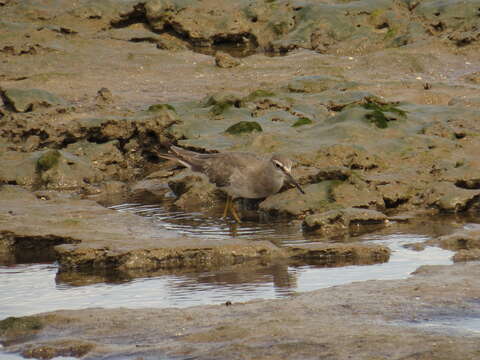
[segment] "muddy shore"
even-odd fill
[[[479,1],[423,1],[296,1],[196,1],[182,0],[45,2],[0,0],[0,264],[57,261],[64,276],[77,272],[116,271],[135,278],[161,271],[190,271],[242,264],[302,263],[369,263],[389,261],[388,247],[365,245],[352,239],[355,235],[388,227],[408,226],[445,213],[476,217],[480,206],[480,58]],[[423,269],[409,280],[360,283],[314,292],[285,300],[265,301],[182,310],[82,310],[39,315],[32,323],[0,322],[0,338],[8,350],[39,358],[66,355],[94,358],[122,356],[147,359],[164,354],[171,357],[207,359],[339,358],[472,359],[480,357],[479,339],[454,332],[437,332],[414,326],[416,321],[448,317],[479,318],[478,263],[464,263],[480,259],[478,231],[462,231],[430,240],[428,244],[456,251],[455,266]],[[279,193],[252,204],[237,203],[242,217],[252,220],[279,219],[301,221],[305,232],[323,240],[300,246],[282,246],[266,241],[232,240],[221,242],[189,237],[156,227],[147,218],[108,209],[105,205],[137,197],[161,204],[174,197],[174,208],[219,216],[226,197],[205,179],[159,158],[172,143],[202,152],[235,150],[286,154],[296,161],[293,172],[308,195],[302,196],[287,186]]]

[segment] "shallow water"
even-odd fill
[[[453,252],[434,247],[426,247],[421,251],[411,250],[403,245],[423,242],[431,238],[445,234],[459,228],[480,228],[477,219],[454,219],[438,220],[422,224],[421,230],[398,232],[387,229],[351,239],[338,239],[337,241],[353,240],[388,245],[392,251],[390,259],[387,263],[368,265],[355,265],[331,267],[307,265],[293,266],[282,264],[260,267],[244,266],[212,271],[163,275],[132,279],[112,279],[100,282],[94,277],[90,285],[77,286],[65,282],[61,275],[57,275],[58,265],[49,263],[22,264],[0,267],[0,319],[12,316],[21,316],[62,309],[80,309],[92,307],[114,308],[118,307],[135,308],[153,307],[158,308],[175,307],[242,302],[260,298],[265,299],[281,298],[302,292],[360,281],[406,278],[421,265],[451,265]],[[118,211],[128,211],[150,218],[156,226],[176,231],[189,236],[222,240],[233,236],[253,240],[268,240],[280,246],[284,245],[318,241],[326,241],[302,233],[301,221],[269,220],[246,221],[241,224],[228,223],[214,215],[176,211],[155,205],[131,204],[112,206]],[[480,332],[480,319],[460,316],[405,324],[430,330],[477,337]],[[23,359],[20,355],[3,353],[0,346],[0,359],[11,360]],[[70,357],[59,357],[54,360],[70,360]]]
[[[175,209],[171,207],[162,207],[157,204],[125,203],[109,207],[118,211],[134,213],[146,217],[151,218],[155,225],[162,229],[174,230],[176,232],[191,237],[198,237],[219,240],[227,239],[233,237],[251,240],[267,240],[279,245],[297,244],[312,241],[311,239],[307,239],[302,233],[301,224],[300,220],[288,221],[281,219],[262,219],[246,220],[239,224],[232,222],[228,222],[220,218],[218,214],[207,215],[202,213],[194,212],[186,212]]]
[[[440,316],[432,319],[428,319],[412,322],[414,321],[406,322],[398,322],[399,325],[406,326],[404,325],[410,326],[428,331],[460,336],[471,336],[478,337],[480,334],[480,317],[473,317],[458,315],[460,316]]]
[[[7,353],[1,352],[1,346],[0,349],[0,359],[3,360],[20,360],[25,359],[25,358],[18,354],[12,353]],[[49,360],[78,360],[78,358],[70,357],[58,356],[60,357],[55,357]]]
[[[78,309],[92,307],[114,308],[119,307],[139,308],[148,307],[185,307],[194,305],[219,304],[227,301],[240,302],[261,298],[270,299],[357,281],[405,278],[421,265],[451,264],[452,252],[435,247],[427,247],[422,251],[407,250],[403,245],[423,241],[446,231],[441,223],[425,227],[425,233],[390,233],[386,232],[366,235],[355,238],[359,241],[385,244],[393,250],[388,263],[369,265],[354,265],[334,267],[325,267],[309,265],[293,266],[282,264],[260,267],[244,266],[204,272],[171,274],[133,279],[113,279],[108,282],[93,280],[91,285],[75,286],[63,281],[62,277],[57,275],[57,264],[21,264],[13,266],[0,266],[0,320],[9,316],[20,316],[61,309]],[[172,229],[189,236],[206,237],[221,240],[233,236],[255,240],[269,240],[279,245],[296,244],[320,240],[303,235],[300,221],[246,222],[239,225],[227,223],[214,216],[210,217],[197,213],[173,211],[155,205],[123,204],[111,207],[117,210],[133,212],[150,218],[160,228]],[[478,224],[468,223],[461,227],[474,227]]]
[[[298,267],[284,266],[275,266],[263,268],[252,273],[239,274],[219,271],[176,275],[166,275],[149,278],[141,278],[120,284],[100,283],[84,286],[74,286],[56,283],[57,266],[53,264],[32,264],[9,267],[0,267],[0,293],[2,298],[0,312],[0,320],[9,316],[20,316],[61,309],[78,309],[92,307],[114,308],[119,307],[139,308],[148,307],[185,307],[194,305],[215,304],[229,302],[241,302],[261,298],[267,299],[283,297],[299,292],[308,291],[357,281],[405,278],[419,266],[430,264],[450,264],[452,252],[429,246],[421,252],[405,249],[400,244],[424,240],[420,235],[395,234],[379,240],[374,239],[370,241],[386,243],[392,248],[392,256],[388,263],[369,265],[356,265],[340,267],[318,267],[306,265]]]

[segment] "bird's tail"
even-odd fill
[[[170,150],[171,153],[163,154],[158,154],[158,156],[164,159],[178,162],[188,168],[192,168],[192,164],[189,163],[186,159],[195,155],[197,155],[197,153],[190,151],[184,149],[173,145],[171,145]]]

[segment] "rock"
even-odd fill
[[[98,171],[93,168],[91,163],[66,151],[51,150],[48,150],[38,153],[36,168],[39,177],[39,181],[41,185],[49,189],[77,189],[97,182],[103,179],[102,175]]]
[[[164,201],[166,194],[170,193],[171,190],[165,180],[166,179],[155,179],[151,178],[138,182],[131,187],[131,195],[136,199],[147,199],[150,201]]]
[[[101,191],[108,196],[117,195],[124,196],[128,189],[128,185],[123,182],[119,181],[106,181],[101,183]]]
[[[241,121],[229,127],[225,130],[225,133],[235,135],[254,132],[262,132],[263,130],[261,126],[258,122],[254,121],[249,122],[247,121]]]
[[[330,166],[337,166],[353,169],[371,169],[379,167],[381,165],[381,161],[378,155],[369,151],[361,146],[354,146],[350,144],[342,143],[336,143],[338,144],[329,145],[319,148],[316,155],[317,158],[321,158]]]
[[[444,4],[440,1],[430,1],[428,2],[421,2],[413,10],[414,14],[421,17],[423,21],[430,29],[432,34],[439,36],[446,36],[458,46],[465,46],[476,40],[478,35],[478,30],[476,26],[476,20],[475,15],[478,11],[478,7],[475,1],[468,1],[462,4],[455,2],[449,2]]]
[[[313,122],[312,120],[306,117],[302,117],[300,118],[292,124],[292,127],[297,127],[301,126],[308,125],[312,124]]]
[[[414,243],[410,243],[403,245],[404,248],[415,251],[422,251],[425,249],[426,245],[425,243],[420,243],[416,242]]]
[[[443,236],[433,241],[438,244],[443,248],[453,250],[463,250],[480,249],[480,231],[476,230],[472,230],[468,231],[463,231],[457,232],[451,235]]]
[[[35,316],[28,316],[26,317],[9,317],[0,321],[0,336],[1,336],[8,341],[12,339],[22,339],[37,333],[44,327],[44,323],[41,319]]]
[[[390,256],[390,250],[387,246],[377,245],[353,244],[326,244],[310,243],[312,244],[290,245],[286,247],[287,252],[292,259],[297,260],[311,264],[321,265],[330,264],[369,264],[387,262]]]
[[[149,23],[154,29],[158,31],[162,31],[171,18],[176,15],[177,11],[177,7],[174,1],[166,0],[154,0],[146,2],[145,7],[145,14],[147,18]]]
[[[328,26],[323,26],[313,30],[310,36],[310,45],[311,49],[320,53],[326,53],[330,47],[336,43],[336,40],[332,37],[333,32],[328,30]]]
[[[476,205],[480,200],[480,190],[473,190],[463,189],[450,182],[447,182],[435,182],[427,192],[427,201],[429,205],[437,207],[440,211],[451,212],[455,212],[464,211]]]
[[[120,144],[118,140],[113,140],[100,144],[83,140],[71,144],[66,147],[65,150],[79,157],[88,159],[91,163],[91,166],[101,171],[107,177],[114,179],[128,179],[129,176],[127,167],[127,163],[124,156],[120,150]]]
[[[386,225],[387,219],[386,215],[377,211],[373,210],[353,208],[344,208],[346,209],[332,210],[322,213],[307,216],[304,220],[303,223],[305,230],[323,234],[327,236],[345,234],[354,234],[380,228]]]
[[[24,188],[20,186],[14,185],[5,185],[0,185],[0,200],[3,201],[10,200],[8,201],[17,200],[28,200],[35,201],[37,198],[37,196]]]
[[[384,209],[385,207],[384,201],[382,197],[378,192],[370,188],[364,183],[358,180],[356,184],[352,184],[347,182],[343,182],[332,188],[331,196],[337,205],[344,207],[350,207]]]
[[[480,260],[480,249],[473,249],[469,250],[461,250],[457,251],[453,257],[453,261],[456,263],[459,262],[476,261]]]
[[[149,25],[157,32],[161,32],[166,28],[179,35],[192,46],[209,47],[222,40],[240,49],[245,48],[255,48],[259,46],[267,46],[270,41],[291,30],[295,24],[293,19],[294,13],[291,4],[274,4],[277,6],[268,6],[270,4],[241,2],[233,4],[228,2],[219,4],[218,2],[209,0],[202,3],[201,7],[194,5],[187,5],[178,1],[157,0],[148,2],[145,7],[145,12]],[[258,21],[259,17],[263,20]]]
[[[39,153],[27,153],[11,151],[0,153],[0,162],[3,166],[0,166],[0,184],[15,184],[29,187],[34,185],[39,181],[36,164],[39,157]]]
[[[314,76],[304,76],[296,78],[288,84],[288,88],[291,92],[308,93],[319,93],[324,91],[328,89],[339,85],[343,81],[341,78],[321,75]]]
[[[175,51],[188,50],[189,48],[188,44],[185,43],[181,38],[171,35],[167,33],[163,33],[158,35],[158,38],[156,38],[156,47],[159,49],[164,50]]]
[[[36,135],[33,135],[28,137],[23,146],[23,150],[26,152],[31,152],[36,150],[40,147],[41,139],[40,137]]]
[[[109,104],[113,102],[113,96],[111,92],[108,88],[103,87],[99,90],[98,91],[96,96],[96,100],[98,103],[102,103]]]
[[[177,195],[178,199],[175,203],[175,205],[187,211],[194,211],[200,208],[207,208],[217,205],[222,199],[221,191],[217,189],[215,185],[209,182],[205,175],[193,173],[188,170],[187,170],[168,180],[168,185],[173,192]]]
[[[467,74],[464,78],[469,82],[473,83],[474,84],[480,84],[480,72],[474,72]]]
[[[86,160],[71,154],[71,153],[61,150],[50,149],[31,153],[7,152],[0,154],[0,160],[3,166],[0,169],[0,183],[5,183],[16,184],[31,187],[44,187],[50,189],[78,189],[87,186],[103,179],[102,175]]]
[[[46,91],[37,89],[19,89],[11,88],[1,91],[1,94],[4,98],[7,104],[11,106],[16,112],[25,112],[34,111],[42,107],[65,106],[66,102],[61,98]]]
[[[298,189],[292,189],[270,196],[259,204],[259,209],[271,215],[279,215],[300,216],[309,212],[315,212],[328,210],[336,206],[332,200],[331,193],[332,189],[339,183],[336,181],[323,181],[319,183],[311,184],[302,187],[306,194],[305,195],[299,194]]]
[[[284,258],[284,252],[271,243],[262,241],[254,242],[233,239],[222,241],[188,238],[158,227],[148,219],[129,213],[108,209],[88,200],[63,199],[41,200],[36,198],[26,197],[11,199],[10,193],[11,187],[4,190],[0,188],[0,253],[8,253],[19,261],[20,257],[32,252],[30,262],[38,260],[41,253],[51,256],[43,261],[57,260],[61,271],[76,269],[93,270],[108,269],[122,271],[135,270],[136,276],[143,276],[148,272],[158,269],[201,268],[209,268],[256,260],[267,260],[275,258]],[[1,195],[6,192],[7,196],[4,200]]]
[[[406,184],[403,184],[396,181],[392,181],[392,183],[381,185],[377,185],[376,189],[380,194],[383,199],[386,208],[397,208],[401,205],[407,203],[412,196],[412,191],[411,187]]]
[[[226,53],[222,52],[217,52],[215,55],[215,63],[217,67],[224,68],[231,68],[239,66],[241,63],[239,60]]]
[[[57,357],[72,357],[79,358],[91,351],[95,348],[95,344],[90,342],[71,340],[61,341],[45,345],[30,346],[22,352],[22,356],[26,358],[38,358],[49,359]]]

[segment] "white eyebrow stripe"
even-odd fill
[[[286,173],[290,173],[290,172],[281,162],[277,160],[272,160],[278,165],[279,165],[282,170]]]

